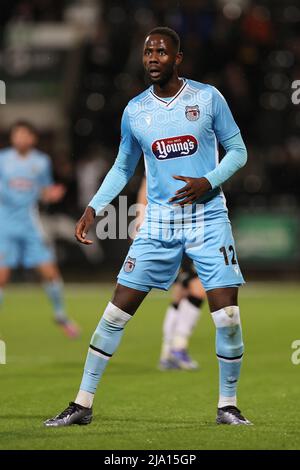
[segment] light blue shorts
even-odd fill
[[[118,283],[131,288],[147,292],[154,288],[168,290],[176,279],[184,252],[192,260],[198,275],[205,289],[209,290],[222,287],[239,286],[245,282],[239,267],[230,222],[226,222],[205,226],[200,229],[186,229],[180,234],[170,230],[167,236],[149,237],[142,228],[130,247],[128,254],[118,276]]]
[[[54,261],[54,255],[52,249],[47,244],[40,233],[37,231],[28,231],[25,235],[7,234],[0,233],[0,267],[17,268],[15,267],[22,266],[26,268],[31,268],[46,263]]]

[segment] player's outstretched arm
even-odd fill
[[[141,147],[135,138],[131,130],[127,109],[126,107],[122,117],[121,130],[122,137],[117,157],[114,163],[97,192],[89,203],[84,213],[76,225],[75,234],[76,239],[81,243],[86,244],[92,244],[91,240],[85,239],[88,231],[94,221],[95,216],[99,214],[114,198],[118,196],[130,179],[134,172],[142,153]]]

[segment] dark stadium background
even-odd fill
[[[74,223],[114,160],[120,137],[120,116],[128,100],[143,90],[145,85],[141,61],[141,48],[144,36],[154,26],[167,25],[177,30],[181,37],[184,57],[180,75],[215,85],[222,91],[230,105],[248,148],[249,162],[225,187],[228,204],[239,249],[240,260],[247,278],[294,278],[299,275],[300,259],[299,239],[300,106],[292,102],[292,82],[300,77],[300,1],[202,0],[175,1],[171,0],[73,0],[2,0],[0,11],[0,79],[6,83],[6,104],[0,104],[0,148],[7,146],[9,126],[17,119],[25,118],[33,122],[41,132],[40,147],[52,156],[56,180],[64,183],[68,189],[64,201],[54,206],[40,208],[51,225],[62,224],[70,236],[70,229],[64,223],[66,214]],[[128,240],[112,240],[101,243],[102,250],[87,258],[77,246],[56,234],[56,247],[59,261],[67,280],[112,280],[128,249]],[[134,202],[143,171],[142,163],[124,193],[129,196],[129,204]],[[17,273],[16,279],[26,279],[27,274]]]

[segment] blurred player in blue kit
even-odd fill
[[[0,306],[3,301],[3,290],[10,278],[11,270],[21,265],[25,268],[35,268],[42,280],[45,290],[53,308],[54,320],[67,336],[73,338],[79,336],[79,328],[66,314],[63,298],[63,286],[61,276],[52,251],[47,245],[39,219],[37,203],[40,200],[47,204],[57,202],[64,196],[65,190],[63,186],[53,183],[51,161],[49,157],[35,148],[38,137],[35,129],[28,121],[19,121],[13,125],[10,133],[11,147],[0,150],[0,222],[1,226],[0,237]]]
[[[168,289],[176,278],[184,253],[191,259],[206,291],[212,318],[216,327],[216,352],[219,364],[219,395],[216,420],[217,424],[242,425],[251,424],[241,413],[237,405],[237,388],[244,350],[238,301],[238,287],[245,283],[238,264],[225,198],[220,186],[247,162],[247,152],[238,127],[224,98],[218,90],[212,86],[178,76],[178,68],[183,58],[177,33],[169,28],[154,28],[146,38],[143,50],[143,62],[146,74],[152,85],[142,93],[130,101],[124,111],[121,126],[121,141],[116,161],[76,226],[76,237],[80,243],[90,244],[87,234],[94,221],[95,216],[120,193],[133,174],[142,153],[145,161],[148,204],[145,219],[137,236],[134,240],[119,274],[116,288],[92,337],[86,360],[82,381],[75,399],[68,407],[55,417],[44,422],[46,426],[66,426],[74,424],[89,424],[92,419],[92,404],[98,384],[110,359],[118,347],[126,326],[151,288]],[[218,142],[224,147],[226,154],[220,163],[218,157]]]

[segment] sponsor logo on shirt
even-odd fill
[[[32,181],[24,178],[17,178],[10,180],[10,187],[17,190],[24,191],[30,190],[33,186],[33,185]]]
[[[158,160],[163,160],[184,157],[192,155],[197,151],[198,147],[198,143],[195,137],[191,135],[185,135],[183,136],[179,136],[156,140],[152,145],[152,151],[155,156]]]

